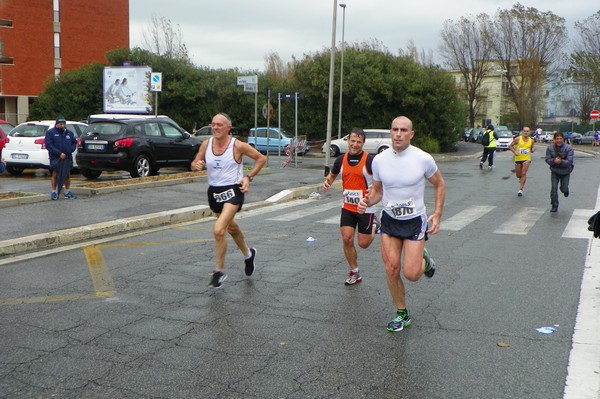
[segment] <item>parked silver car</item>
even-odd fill
[[[379,153],[392,146],[392,142],[389,129],[364,129],[365,137],[365,142],[363,148],[364,151],[373,154]],[[333,158],[348,151],[348,135],[341,138],[331,141],[330,154]],[[325,149],[326,143],[321,147],[321,152],[325,154]]]

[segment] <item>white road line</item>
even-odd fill
[[[338,213],[338,215],[330,217],[329,218],[317,221],[317,223],[339,225],[340,221],[340,216]]]
[[[592,232],[588,231],[588,225],[587,221],[595,212],[594,210],[586,209],[575,209],[568,223],[563,232],[562,237],[567,238],[583,238],[588,239],[593,236]]]
[[[326,203],[306,209],[299,210],[294,212],[287,213],[278,217],[268,218],[268,220],[275,221],[291,221],[296,220],[302,218],[306,216],[307,212],[313,214],[329,210],[335,208],[341,208],[341,201],[333,201]],[[316,200],[315,205],[319,203]]]
[[[500,227],[493,232],[497,234],[522,235],[526,235],[544,213],[547,209],[543,208],[529,207],[524,207],[512,215],[506,222],[499,226]]]
[[[246,213],[244,210],[236,215],[236,219],[239,219],[259,215],[293,207],[311,202],[315,202],[318,200],[310,199],[304,199],[300,200],[297,200],[266,206],[256,209],[248,210]]]
[[[590,250],[587,256],[580,291],[580,297],[572,342],[572,348],[570,353],[563,399],[596,399],[600,397],[600,271],[600,239],[594,239],[591,232],[587,231],[587,221],[583,229],[590,241]],[[584,210],[574,210],[574,217],[581,218],[580,212],[584,212],[588,218],[593,212],[588,213]],[[596,210],[600,205],[600,187],[596,203]],[[573,224],[581,224],[576,219]],[[569,230],[569,225],[564,231]]]
[[[483,216],[489,212],[496,208],[496,206],[474,206],[460,212],[446,220],[443,220],[441,224],[441,230],[459,231],[477,219]]]

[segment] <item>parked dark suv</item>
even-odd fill
[[[132,177],[145,177],[151,175],[156,175],[161,167],[174,166],[189,167],[199,149],[201,141],[188,133],[168,117],[149,117],[145,118],[117,119],[96,120],[88,126],[78,140],[78,152],[76,157],[77,163],[83,176],[89,179],[94,179],[100,176],[103,170],[122,170],[129,171]]]

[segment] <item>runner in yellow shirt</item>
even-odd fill
[[[531,160],[531,153],[535,152],[534,142],[532,138],[529,137],[530,129],[529,127],[524,127],[521,135],[512,141],[509,147],[510,151],[514,154],[516,176],[519,180],[520,184],[517,196],[523,196],[523,191],[526,181],[526,176]]]

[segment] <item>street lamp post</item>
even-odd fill
[[[499,103],[498,123],[496,124],[500,125],[501,123],[502,108],[503,100],[503,76],[509,71],[502,69],[496,71],[500,73],[500,82]]]
[[[334,76],[335,58],[335,45],[336,27],[337,5],[337,0],[333,0],[333,9],[332,32],[330,56],[330,70],[329,79],[328,102],[327,125],[325,155],[324,176],[327,176],[329,172],[331,138],[332,134],[333,103]]]
[[[340,6],[343,10],[342,38],[341,43],[341,55],[340,78],[340,85],[339,108],[338,131],[338,139],[342,138],[341,137],[342,115],[342,102],[343,86],[344,64],[344,57],[345,43],[344,39],[345,27],[345,12],[346,4],[342,3],[341,2]]]

